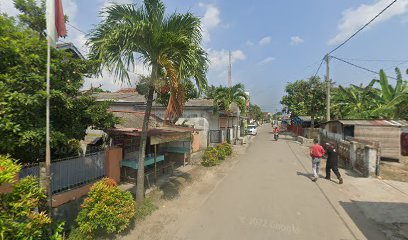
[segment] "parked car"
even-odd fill
[[[247,133],[251,135],[256,135],[257,133],[257,129],[256,125],[248,125],[247,129]]]

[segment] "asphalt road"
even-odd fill
[[[341,188],[348,183],[345,177],[345,185],[339,185],[335,182],[319,179],[316,184],[310,180],[311,163],[298,144],[283,136],[279,141],[274,141],[270,126],[265,125],[259,128],[258,135],[251,144],[246,154],[240,156],[240,160],[219,183],[207,197],[203,204],[187,218],[182,220],[183,224],[173,239],[203,240],[256,239],[320,239],[324,240],[339,239],[385,239],[373,223],[361,216],[357,209],[348,209],[349,214],[342,207],[340,199],[342,195]],[[354,216],[349,217],[351,211]]]

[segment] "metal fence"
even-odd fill
[[[210,143],[221,143],[222,141],[222,131],[220,130],[210,130],[209,133],[209,137]]]
[[[52,182],[52,189],[53,193],[57,193],[88,184],[104,177],[105,177],[105,152],[98,152],[96,153],[88,154],[84,156],[61,159],[53,161],[51,166]],[[29,175],[39,177],[40,173],[40,168],[38,164],[25,167],[23,167],[19,174],[20,178],[23,178]]]

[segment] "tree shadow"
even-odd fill
[[[377,202],[355,201],[349,202],[340,202],[340,204],[367,239],[373,240],[380,239],[402,239],[408,239],[408,203],[400,202]]]
[[[166,181],[161,184],[160,183],[159,189],[163,192],[162,199],[170,200],[175,198],[179,196],[180,192],[180,191],[185,183],[188,183],[192,181],[192,177],[189,173],[178,171],[180,170],[175,170],[172,176],[169,177]]]

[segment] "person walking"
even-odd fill
[[[318,144],[318,139],[314,139],[314,144],[310,149],[310,155],[312,159],[312,164],[313,176],[312,181],[316,182],[319,176],[321,160],[325,153],[325,151],[322,146]]]
[[[331,176],[331,171],[333,171],[339,181],[339,184],[343,184],[343,180],[340,173],[338,169],[338,154],[335,148],[333,143],[327,143],[328,148],[327,149],[327,156],[326,171],[326,175],[325,179],[331,180],[330,174]]]

